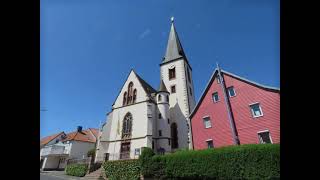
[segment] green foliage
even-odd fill
[[[139,164],[141,168],[141,173],[146,177],[151,177],[153,172],[153,167],[151,167],[155,164],[151,161],[151,159],[155,154],[151,148],[146,147],[144,148],[143,149],[141,155],[139,157]]]
[[[148,174],[153,174],[155,178],[176,179],[176,178],[187,179],[185,178],[192,179],[263,179],[280,178],[280,144],[258,144],[256,145],[245,145],[224,147],[222,148],[193,151],[179,151],[175,153],[162,156],[153,156],[150,164],[152,164],[148,169]]]
[[[95,157],[95,153],[96,149],[94,148],[92,149],[87,152],[87,156],[90,157]]]
[[[106,161],[103,165],[104,170],[105,168],[106,176],[107,176],[109,180],[136,180],[140,178],[140,165],[138,160],[121,160],[117,161]]]
[[[67,175],[82,177],[86,175],[88,168],[89,167],[85,164],[69,164],[71,165],[67,165],[65,169]]]

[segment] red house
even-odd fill
[[[201,149],[241,144],[276,143],[280,143],[280,89],[265,86],[217,68],[213,73],[198,103],[190,115],[193,146],[194,149]]]

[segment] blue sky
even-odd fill
[[[221,67],[228,71],[265,85],[280,87],[280,41],[279,37],[280,15],[280,6],[278,0],[201,0],[197,1],[179,0],[122,0],[118,1],[90,0],[41,0],[40,14],[40,107],[48,110],[40,112],[40,133],[41,137],[62,131],[68,132],[76,130],[76,126],[81,125],[85,128],[92,127],[98,127],[100,122],[105,121],[106,113],[111,110],[111,106],[132,67],[137,73],[156,89],[159,85],[159,64],[164,56],[170,28],[170,17],[174,16],[176,29],[192,69],[196,100],[197,101],[218,61]]]

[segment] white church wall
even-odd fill
[[[113,106],[113,108],[117,108],[122,106],[123,104],[123,96],[126,91],[128,91],[128,86],[130,82],[133,82],[133,89],[137,89],[137,93],[136,102],[139,102],[147,100],[147,95],[144,90],[136,76],[134,72],[132,71],[131,71],[127,80],[121,90],[119,95],[118,96]]]

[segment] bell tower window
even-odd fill
[[[169,80],[175,79],[176,77],[175,67],[171,69],[169,69]]]

